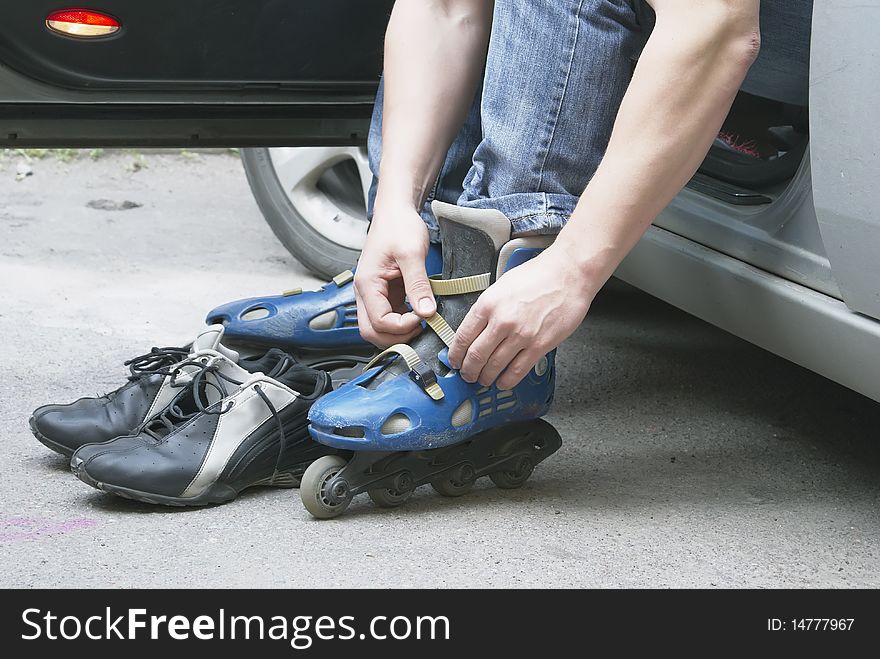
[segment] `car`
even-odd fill
[[[392,0],[326,0],[296,3],[267,0],[190,0],[184,8],[172,0],[137,3],[124,0],[103,0],[92,8],[59,6],[57,0],[0,1],[0,144],[6,148],[114,146],[239,147],[250,186],[269,224],[289,251],[317,274],[329,276],[355,263],[367,229],[364,195],[371,179],[364,150],[373,99],[380,75],[382,39]],[[774,96],[742,91],[730,114],[780,113],[779,154],[774,159],[752,158],[716,142],[697,174],[654,223],[615,274],[619,278],[702,319],[880,402],[880,210],[880,133],[870,126],[878,100],[880,46],[873,35],[876,8],[830,0],[818,4],[802,38],[810,40],[809,98],[805,106],[779,102]]]

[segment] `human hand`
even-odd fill
[[[507,272],[485,291],[470,310],[457,331],[449,355],[450,364],[458,370],[465,381],[489,386],[495,381],[500,389],[510,389],[517,385],[540,359],[575,331],[583,320],[601,283],[593,281],[578,269],[564,248],[555,244],[533,259]]]
[[[405,206],[381,207],[377,205],[365,245],[358,263],[354,281],[360,334],[366,340],[378,346],[385,347],[397,343],[405,343],[421,331],[421,319],[430,317],[437,309],[425,268],[425,262],[429,241],[427,229],[422,219],[414,209]],[[407,308],[405,298],[410,301],[412,312]]]

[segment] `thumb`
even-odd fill
[[[424,259],[417,256],[413,256],[402,259],[398,262],[403,278],[406,294],[409,302],[418,316],[426,319],[436,312],[436,305],[425,268]]]

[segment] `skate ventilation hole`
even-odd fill
[[[408,416],[402,413],[395,413],[388,417],[388,418],[382,426],[380,431],[385,435],[391,435],[406,431],[412,427],[412,423]]]
[[[483,418],[495,413],[513,408],[518,404],[513,390],[492,391],[487,387],[477,391],[477,394],[482,396],[478,401],[479,410],[478,417]]]
[[[312,318],[309,322],[309,328],[314,331],[326,330],[332,328],[336,325],[337,317],[337,312],[335,309],[320,314]]]
[[[356,304],[348,304],[344,306],[343,316],[344,314],[344,319],[343,326],[348,327],[358,327],[357,313],[357,309]]]
[[[334,428],[333,433],[340,436],[356,438],[365,438],[365,430],[361,427],[354,426],[352,427],[338,427]]]
[[[263,307],[255,307],[241,314],[240,319],[246,321],[258,320],[263,319],[269,316],[270,312],[267,308]]]
[[[471,400],[467,399],[459,405],[453,413],[451,419],[451,423],[453,427],[461,427],[471,422],[473,415],[473,404]]]
[[[549,361],[546,355],[538,361],[534,368],[535,373],[538,377],[542,377],[547,371],[549,367]]]

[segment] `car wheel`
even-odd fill
[[[365,238],[367,228],[365,198],[372,178],[364,149],[356,147],[305,147],[301,148],[250,148],[241,150],[241,157],[250,187],[263,214],[271,229],[292,255],[318,276],[328,278],[354,266]]]

